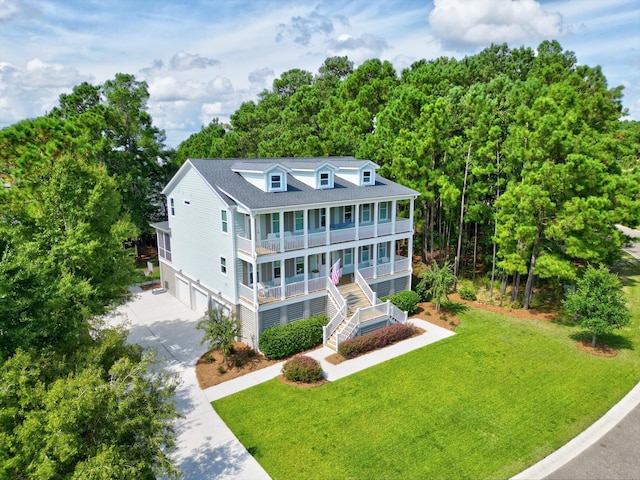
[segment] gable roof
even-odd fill
[[[322,157],[318,158],[240,159],[188,159],[187,161],[217,193],[231,204],[238,203],[252,210],[269,209],[302,205],[311,205],[320,203],[354,201],[378,198],[401,197],[417,197],[419,193],[411,189],[386,179],[377,176],[375,185],[361,187],[336,176],[333,189],[315,189],[298,180],[293,175],[288,174],[286,192],[265,192],[246,181],[238,171],[266,171],[276,164],[292,171],[299,169],[312,169],[329,163],[339,168],[359,168],[365,164],[378,165],[368,160],[357,160],[352,157]]]

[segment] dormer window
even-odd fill
[[[329,174],[328,172],[324,172],[320,174],[320,186],[323,187],[328,187],[329,185],[330,177],[329,179]]]
[[[362,185],[373,185],[373,171],[369,169],[367,169],[362,171]]]
[[[280,190],[282,185],[282,176],[279,172],[275,174],[271,174],[270,177],[270,186],[271,190]]]
[[[329,170],[323,169],[317,173],[317,188],[322,189],[333,188],[333,172]]]

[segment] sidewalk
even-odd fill
[[[280,375],[283,362],[203,390],[198,385],[194,367],[200,356],[206,352],[206,348],[200,342],[203,333],[195,328],[199,316],[172,296],[162,290],[142,291],[138,288],[134,299],[118,309],[119,316],[113,319],[112,324],[125,324],[130,331],[128,341],[157,349],[159,359],[164,359],[163,368],[178,375],[182,381],[176,392],[177,407],[182,416],[176,423],[177,447],[173,457],[180,466],[184,474],[184,480],[228,479],[262,480],[271,478],[247,451],[213,409],[210,402],[253,386],[276,377]],[[453,335],[451,331],[418,319],[411,319],[412,323],[425,330],[423,334],[368,354],[334,365],[328,363],[325,358],[335,352],[325,347],[321,347],[307,354],[320,361],[327,379],[331,381],[339,379],[408,352]]]

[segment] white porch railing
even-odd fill
[[[253,251],[253,242],[248,238],[242,236],[238,236],[237,239],[237,245],[238,249],[244,252],[251,254]]]
[[[308,280],[308,289],[309,293],[318,291],[323,290],[326,288],[326,278],[324,277],[319,277],[321,278],[316,278]]]
[[[334,301],[338,310],[327,325],[323,327],[323,343],[326,343],[331,336],[344,320],[346,318],[347,306],[346,301],[342,296],[330,279],[326,276],[326,285],[331,297],[328,301]]]
[[[252,302],[253,302],[254,296],[254,291],[251,287],[241,283],[239,285],[239,292],[240,296]]]
[[[298,282],[285,285],[285,294],[286,298],[292,297],[294,296],[303,295],[305,290],[304,289],[305,282],[304,281],[302,282]]]
[[[411,230],[411,220],[409,219],[396,219],[395,226],[395,232],[398,233],[410,232]]]
[[[310,233],[308,236],[308,246],[311,247],[322,246],[326,244],[326,232],[318,232],[314,233]]]
[[[383,223],[379,223],[378,226],[378,230],[377,232],[378,236],[390,235],[392,233],[393,229],[393,223],[391,222],[385,222]]]
[[[367,323],[376,321],[387,316],[393,323],[406,323],[408,315],[399,309],[389,301],[363,308],[358,309],[350,319],[343,326],[336,335],[336,349],[340,343],[352,337],[358,331],[360,327]]]
[[[359,226],[359,239],[362,239],[371,238],[375,236],[375,225],[367,225],[363,226]]]
[[[408,271],[410,268],[410,260],[405,257],[396,256],[396,260],[392,263],[390,262],[378,264],[377,267],[371,266],[359,269],[360,274],[367,280],[382,276],[389,275],[393,272],[394,274]]]
[[[288,251],[302,249],[304,248],[304,235],[300,234],[291,235],[287,235],[288,232],[285,232],[285,238],[284,236],[285,244],[285,250]]]
[[[356,228],[343,228],[341,229],[332,229],[330,232],[330,244],[338,243],[355,240],[356,238]]]
[[[354,275],[356,282],[367,298],[371,305],[375,305],[377,302],[377,296],[375,292],[371,288],[366,281],[359,271],[356,271]]]

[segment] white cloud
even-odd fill
[[[249,73],[248,79],[250,83],[252,88],[261,88],[267,86],[267,78],[275,76],[274,71],[270,68],[263,68],[258,70],[254,70]]]
[[[18,14],[19,10],[18,0],[0,0],[0,20],[8,20]]]
[[[432,32],[446,47],[461,49],[470,46],[485,46],[491,43],[517,43],[546,39],[557,38],[563,35],[562,18],[559,14],[546,12],[536,0],[475,0],[471,2],[463,0],[434,0],[435,7],[428,16]]]
[[[282,41],[285,35],[293,36],[295,42],[305,46],[309,45],[313,35],[317,33],[322,34],[326,36],[333,32],[334,28],[333,21],[327,16],[321,14],[316,11],[312,11],[307,17],[299,16],[292,17],[288,24],[280,24],[278,27],[278,33],[276,36],[276,42]]]
[[[385,39],[371,34],[364,34],[359,37],[354,37],[347,34],[343,34],[330,44],[328,51],[329,55],[334,56],[348,56],[350,60],[359,63],[371,58],[379,58],[384,51],[390,48]]]
[[[190,54],[183,51],[180,51],[173,56],[170,61],[170,69],[182,71],[196,69],[202,69],[219,65],[220,61],[204,57],[197,54]]]
[[[207,100],[214,96],[225,96],[233,94],[234,90],[232,85],[229,79],[219,76],[208,82],[189,80],[180,80],[173,76],[163,76],[154,78],[149,84],[149,92],[154,101],[167,101],[172,102],[178,100]]]

